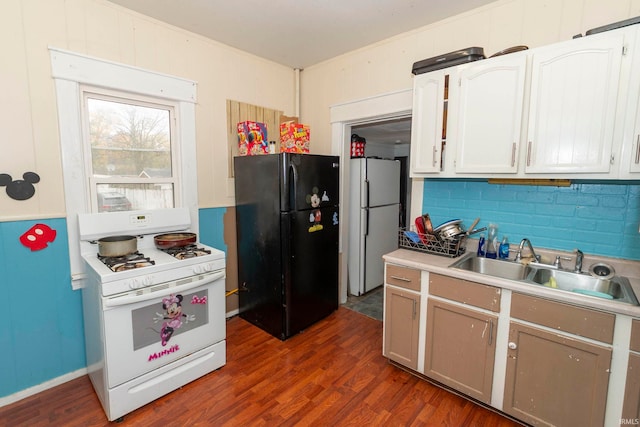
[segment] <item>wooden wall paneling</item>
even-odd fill
[[[267,140],[276,141],[276,152],[279,152],[280,145],[279,142],[279,132],[280,118],[283,113],[282,111],[231,100],[226,100],[227,110],[227,131],[228,153],[228,169],[230,178],[234,178],[233,163],[233,157],[238,156],[237,135],[237,123],[244,121],[254,121],[266,124],[267,128]]]

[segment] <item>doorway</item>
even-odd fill
[[[349,166],[351,137],[354,128],[363,135],[367,135],[365,127],[375,132],[370,135],[381,134],[383,130],[377,126],[385,124],[388,128],[393,123],[404,125],[410,130],[410,123],[412,107],[412,89],[407,89],[332,106],[331,111],[332,133],[332,152],[341,155],[341,191],[340,195],[341,219],[340,253],[341,257],[340,288],[340,304],[347,303],[348,287],[349,239],[348,232],[350,225],[349,209],[350,193],[349,186],[350,170]],[[406,206],[405,211],[410,213],[411,195],[415,189],[415,183],[407,177],[406,182]],[[369,136],[367,140],[371,153],[375,153],[377,137]],[[390,145],[395,145],[395,139],[389,139],[385,142]],[[393,157],[405,157],[394,153]],[[409,152],[407,143],[407,157]]]
[[[400,162],[400,172],[399,195],[400,202],[399,227],[405,228],[407,223],[408,208],[411,198],[411,190],[408,165],[409,164],[411,133],[411,117],[404,117],[395,119],[375,121],[367,124],[351,126],[352,134],[356,134],[365,139],[366,143],[365,148],[365,157],[370,157],[396,160]]]

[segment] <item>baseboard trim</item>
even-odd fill
[[[0,407],[2,407],[16,402],[25,398],[62,384],[87,374],[88,373],[87,368],[83,368],[63,375],[35,386],[22,390],[11,395],[0,398]]]

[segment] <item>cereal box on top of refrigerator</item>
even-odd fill
[[[238,145],[239,155],[243,156],[248,155],[254,155],[269,154],[269,149],[267,135],[267,129],[266,124],[252,121],[246,121],[237,123]]]
[[[310,137],[310,130],[309,126],[291,121],[280,124],[280,152],[309,153]]]

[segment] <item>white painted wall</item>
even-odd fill
[[[25,171],[35,171],[41,178],[34,197],[26,201],[15,201],[4,194],[4,188],[0,188],[0,221],[40,218],[65,217],[65,210],[60,147],[54,81],[52,77],[48,50],[49,46],[197,81],[196,130],[199,208],[233,205],[233,184],[228,178],[227,163],[226,98],[281,110],[289,115],[293,115],[294,101],[293,70],[136,13],[104,0],[3,0],[0,9],[0,44],[3,53],[0,59],[0,153],[0,173],[6,173],[19,180]]]
[[[301,74],[301,120],[311,126],[314,148],[322,152],[338,154],[331,146],[330,106],[361,99],[380,94],[412,88],[412,64],[417,61],[471,46],[483,47],[487,56],[509,47],[517,45],[526,45],[532,48],[568,39],[575,35],[596,27],[640,15],[640,0],[501,0],[422,28],[343,55],[305,69]]]
[[[288,115],[294,115],[294,70],[257,57],[136,13],[104,0],[3,0],[0,15],[0,45],[3,51],[0,61],[0,171],[19,180],[25,171],[34,171],[41,176],[35,196],[25,201],[16,201],[0,193],[0,221],[41,218],[64,217],[65,212],[54,83],[52,79],[47,48],[51,46],[197,81],[196,130],[199,208],[233,205],[233,182],[227,178],[226,98],[282,110]],[[312,152],[320,154],[338,153],[332,146],[330,106],[381,94],[411,89],[412,84],[411,66],[415,61],[469,46],[482,46],[488,55],[510,46],[522,44],[534,47],[566,39],[594,27],[640,15],[640,0],[500,0],[486,6],[332,59],[308,68],[301,72],[301,121],[312,127]]]

